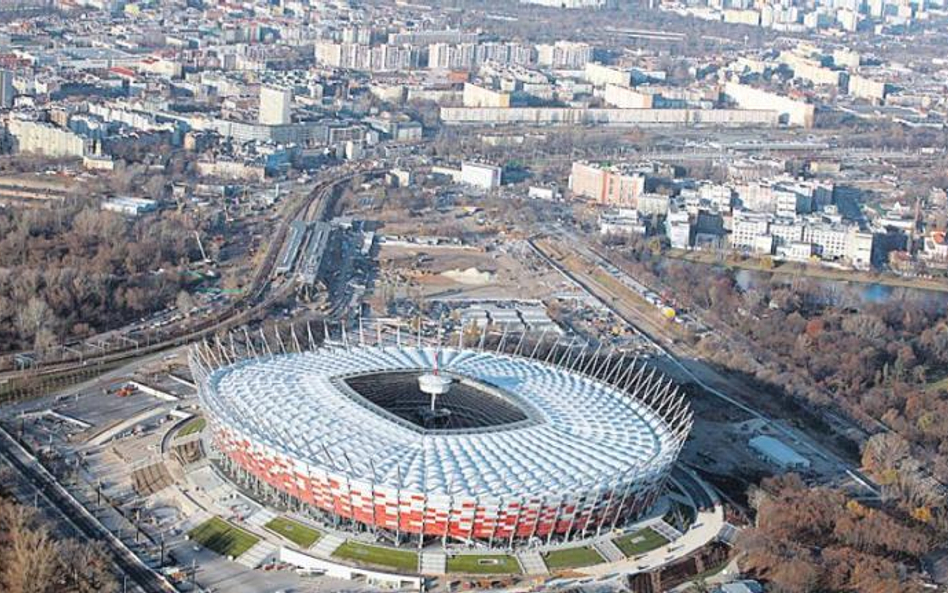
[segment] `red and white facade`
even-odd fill
[[[505,545],[531,539],[582,538],[607,530],[640,514],[654,503],[689,431],[691,414],[671,383],[643,365],[624,365],[609,378],[609,364],[604,362],[598,375],[586,374],[530,358],[473,350],[364,346],[310,351],[232,361],[219,354],[216,359],[205,346],[192,351],[192,366],[214,444],[231,470],[248,474],[277,491],[335,517],[398,534],[480,541]],[[447,372],[505,390],[531,411],[531,421],[514,426],[451,432],[431,432],[413,428],[353,400],[338,384],[339,375],[432,368],[437,365]]]

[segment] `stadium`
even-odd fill
[[[204,344],[191,348],[191,365],[209,428],[206,445],[219,455],[221,468],[240,483],[290,508],[307,511],[335,527],[368,531],[395,543],[474,542],[501,547],[566,541],[601,534],[643,514],[659,495],[691,427],[691,411],[673,383],[639,361],[556,344],[524,353],[521,342],[512,354],[498,348],[392,343],[379,337],[375,344],[323,343],[294,349],[247,346],[245,355],[237,356],[237,348]]]

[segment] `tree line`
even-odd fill
[[[741,568],[770,583],[771,589],[780,593],[841,592],[858,591],[862,593],[913,593],[923,591],[920,579],[920,558],[931,549],[934,540],[930,532],[907,520],[885,510],[862,503],[833,488],[808,486],[795,473],[764,480],[759,488],[753,489],[750,497],[757,513],[755,526],[743,530],[736,545],[742,554]]]
[[[698,352],[723,368],[742,373],[769,391],[768,397],[784,397],[806,409],[841,414],[853,420],[869,438],[852,434],[852,448],[862,452],[863,468],[884,487],[887,498],[906,513],[948,534],[948,505],[943,484],[948,484],[948,380],[948,314],[942,297],[897,290],[883,301],[866,301],[858,292],[863,289],[803,277],[759,276],[742,284],[734,270],[664,258],[645,240],[633,239],[619,250],[626,264],[647,283],[663,287],[684,306],[696,308],[702,317],[722,330],[692,340]]]
[[[0,590],[9,593],[111,593],[118,590],[118,585],[109,560],[101,544],[60,538],[54,532],[49,522],[34,509],[0,497]]]
[[[196,224],[191,218],[174,211],[165,211],[131,219],[112,212],[102,211],[95,200],[87,198],[69,201],[52,209],[0,210],[0,350],[35,349],[39,354],[72,337],[81,337],[117,326],[172,304],[186,279],[181,273],[188,262],[199,256],[193,234]]]

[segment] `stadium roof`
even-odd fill
[[[312,466],[388,486],[439,495],[494,497],[555,494],[640,475],[644,478],[666,470],[679,450],[673,433],[657,413],[610,385],[534,359],[473,350],[364,346],[251,358],[212,371],[201,396],[212,417],[243,437]],[[508,422],[466,430],[427,431],[358,397],[345,378],[376,374],[427,371],[435,367],[435,354],[440,372],[470,380],[481,388],[495,391],[490,398],[507,397],[511,406],[525,411],[528,421]]]

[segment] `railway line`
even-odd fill
[[[149,354],[173,348],[246,323],[292,292],[294,285],[292,277],[274,278],[274,271],[287,236],[290,223],[297,220],[308,222],[325,219],[329,212],[335,190],[341,185],[349,182],[357,176],[374,177],[384,173],[385,169],[366,167],[348,167],[317,183],[307,199],[292,205],[280,224],[276,234],[270,244],[264,260],[256,271],[244,298],[196,326],[191,326],[176,334],[146,346],[135,346],[131,345],[96,356],[44,364],[40,363],[26,371],[9,371],[0,373],[0,384],[27,376],[34,379],[66,374],[94,365],[127,361]]]
[[[40,466],[39,462],[30,459],[26,453],[6,431],[0,430],[0,454],[16,472],[49,502],[50,506],[61,519],[88,540],[102,542],[118,568],[145,593],[171,593],[177,590],[162,575],[148,566],[94,518],[92,514],[67,493],[65,489]]]

